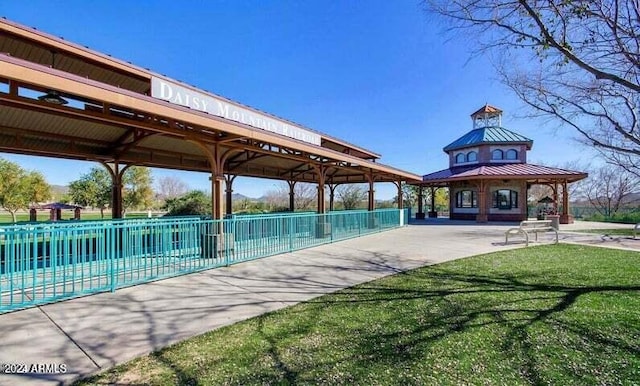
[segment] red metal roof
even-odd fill
[[[486,104],[482,107],[473,113],[472,112],[471,117],[475,117],[476,115],[493,114],[497,114],[502,113],[502,110],[496,107]]]
[[[522,163],[509,163],[511,164],[487,165],[476,165],[460,167],[456,167],[439,171],[423,176],[423,182],[441,182],[493,178],[503,178],[507,177],[517,179],[561,178],[569,180],[567,182],[577,181],[587,177],[587,173],[545,166]]]

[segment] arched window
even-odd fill
[[[496,149],[492,151],[492,160],[502,160],[503,158],[503,151],[499,149]]]
[[[467,162],[476,162],[477,160],[477,152],[473,151],[469,152],[468,151],[466,158],[467,158]]]
[[[469,190],[464,190],[456,193],[456,208],[477,208],[477,196],[475,191]]]
[[[518,208],[518,192],[516,191],[505,189],[501,189],[503,190],[498,190],[493,193],[493,208],[503,209],[507,209]]]
[[[465,161],[465,155],[464,153],[460,153],[456,155],[455,160],[456,163],[464,163]]]
[[[509,160],[515,160],[518,158],[518,154],[516,150],[512,149],[511,149],[506,152],[506,159]]]

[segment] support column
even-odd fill
[[[116,161],[112,164],[102,164],[106,167],[110,174],[112,179],[112,192],[111,199],[112,219],[119,219],[123,217],[123,203],[122,188],[123,190],[122,179],[123,175],[127,168],[127,166],[121,170],[118,161]]]
[[[486,189],[484,180],[480,180],[480,184],[479,185],[477,202],[478,208],[478,214],[476,220],[479,223],[484,223],[488,221],[487,208],[485,189]]]
[[[402,208],[403,210],[403,198],[402,181],[398,181],[393,183],[397,186],[397,208],[401,210]]]
[[[368,201],[368,211],[372,211],[375,210],[374,183],[373,178],[370,178],[369,180]]]
[[[233,212],[232,205],[233,204],[232,199],[232,195],[233,191],[232,186],[233,186],[233,182],[237,176],[235,175],[226,174],[224,177],[225,183],[225,192],[226,196],[225,207],[225,213],[227,216],[231,216]]]
[[[563,209],[562,213],[560,217],[560,224],[572,224],[574,221],[573,217],[570,213],[569,206],[569,199],[568,184],[566,180],[563,183]]]
[[[213,173],[211,177],[212,185],[212,219],[222,219],[222,182],[225,178],[222,176],[215,176]]]
[[[325,213],[325,189],[326,171],[326,167],[322,165],[313,165],[317,175],[318,180],[317,205],[317,213],[321,214]]]
[[[558,214],[558,185],[557,181],[554,182],[553,193],[553,208],[554,214]]]
[[[317,213],[321,216],[317,216],[316,231],[316,238],[323,238],[330,237],[332,233],[332,227],[329,216],[322,216],[325,212],[325,178],[326,168],[320,164],[315,166],[318,176],[317,209]]]
[[[428,217],[431,218],[437,218],[437,211],[435,207],[435,195],[437,190],[436,188],[432,186],[431,189],[430,194],[431,194],[430,198],[431,204],[431,209],[428,214]]]
[[[329,190],[329,212],[334,211],[334,204],[335,190],[338,185],[339,184],[328,184]]]
[[[375,210],[374,181],[374,177],[371,172],[367,177],[369,183],[368,198],[368,206],[367,208],[369,212],[368,219],[368,229],[374,229],[378,227],[378,221],[376,215],[373,211]]]
[[[423,192],[423,187],[421,184],[418,188],[418,198],[417,196],[418,204],[418,209],[416,215],[416,219],[423,219],[425,218],[425,214],[423,211],[423,199],[424,201]]]
[[[317,205],[317,211],[320,215],[321,214],[325,213],[326,210],[325,205],[325,192],[324,177],[321,182],[320,180],[318,184]]]
[[[287,181],[287,182],[289,186],[289,211],[294,213],[295,209],[295,189],[296,181]]]

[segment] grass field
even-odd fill
[[[456,385],[467,384],[500,385],[536,384],[581,385],[595,384],[610,385],[638,383],[640,377],[640,253],[561,244],[518,249],[474,257],[420,269],[367,283],[202,335],[112,369],[80,384],[238,385],[307,384],[347,385]]]
[[[81,215],[81,220],[98,220],[102,219],[99,211],[83,211]],[[6,212],[0,212],[0,225],[13,223],[11,214]],[[37,216],[37,221],[42,222],[49,221],[49,215],[48,211],[38,211]],[[26,212],[19,212],[17,215],[17,222],[25,222],[29,221],[29,214]],[[147,213],[137,212],[127,213],[126,218],[138,217],[147,217]],[[62,217],[65,221],[73,218],[73,211],[62,211]],[[105,210],[104,215],[104,219],[111,219],[111,210]]]

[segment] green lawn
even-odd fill
[[[94,211],[90,212],[81,212],[81,220],[100,220],[102,219],[99,211]],[[5,225],[12,224],[12,218],[10,213],[2,212],[0,215],[0,225]],[[126,214],[126,218],[147,218],[147,212],[133,212]],[[37,220],[41,222],[49,221],[49,213],[46,211],[39,211],[37,214]],[[19,212],[17,215],[17,222],[25,222],[29,221],[29,214],[26,212]],[[65,221],[73,218],[73,211],[62,211],[62,217]],[[105,210],[104,215],[104,219],[111,219],[111,210]]]
[[[391,385],[448,385],[472,384],[493,385],[542,384],[571,385],[606,384],[634,384],[640,381],[640,253],[561,244],[525,248],[474,257],[420,269],[364,284],[208,333],[112,369],[81,384],[138,384],[241,385],[264,384]]]

